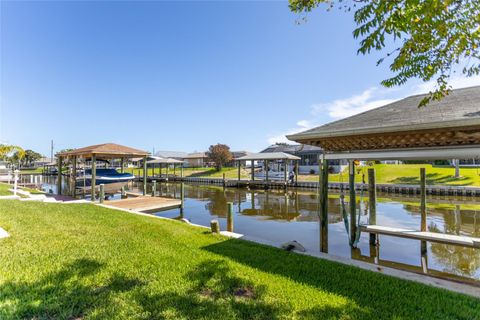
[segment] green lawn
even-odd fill
[[[256,244],[212,235],[205,230],[174,221],[156,219],[103,208],[89,204],[76,204],[68,205],[12,201],[0,201],[0,225],[10,233],[11,237],[0,240],[0,319],[9,319],[260,319],[480,319],[480,301],[473,298],[319,259],[303,256]]]
[[[9,191],[10,188],[12,188],[12,186],[8,184],[4,183],[0,183],[0,196],[12,195],[12,192]]]
[[[460,173],[461,177],[457,179],[454,176],[454,168],[441,166],[433,166],[429,164],[407,164],[397,165],[377,164],[373,166],[376,170],[376,179],[377,183],[386,184],[390,183],[401,184],[419,184],[420,167],[426,168],[427,180],[427,184],[432,185],[447,185],[470,186],[480,186],[480,169],[474,168],[461,168]],[[335,182],[348,182],[348,172],[345,171],[340,174],[331,174],[328,181]],[[362,177],[362,173],[364,173],[366,182],[368,181],[368,166],[362,166],[357,169],[356,181],[361,183]],[[318,175],[304,175],[299,177],[299,180],[310,181],[318,181]]]
[[[24,169],[20,170],[20,174],[34,174],[43,173],[43,168],[39,167],[41,168],[29,169]]]

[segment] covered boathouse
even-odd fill
[[[80,159],[84,161],[88,160],[91,161],[92,177],[91,189],[90,187],[92,201],[95,201],[96,183],[96,164],[97,160],[103,160],[120,159],[121,163],[121,172],[123,172],[125,165],[125,160],[136,157],[143,157],[144,169],[144,195],[146,190],[146,163],[147,163],[146,159],[149,153],[145,151],[117,144],[113,143],[104,143],[71,150],[65,152],[57,153],[58,178],[57,182],[58,186],[58,193],[61,194],[62,178],[62,173],[63,162],[70,161],[72,165],[71,179],[73,186],[71,195],[75,197],[76,188],[74,187],[77,175],[77,164]]]
[[[434,101],[423,107],[418,106],[424,95],[411,96],[384,106],[302,132],[286,136],[292,141],[321,147],[325,151],[320,160],[321,169],[319,194],[320,202],[321,251],[328,252],[328,172],[329,160],[347,159],[349,163],[349,231],[350,245],[354,248],[360,230],[370,233],[370,244],[378,249],[378,233],[421,240],[422,256],[422,265],[426,271],[426,241],[439,242],[480,248],[480,239],[427,232],[426,220],[426,169],[420,169],[421,223],[418,230],[407,230],[376,225],[376,195],[375,172],[373,168],[368,169],[369,225],[357,226],[356,216],[355,169],[356,160],[410,160],[471,159],[480,157],[480,86],[453,90],[441,101]]]

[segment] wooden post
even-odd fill
[[[166,164],[166,179],[168,182],[169,174],[169,164]]]
[[[105,197],[104,184],[100,184],[99,187],[100,191],[99,189],[99,202],[102,203],[104,202]]]
[[[159,171],[160,179],[162,176],[162,166],[163,165],[159,164]]]
[[[350,245],[353,245],[355,241],[356,233],[356,205],[355,182],[355,167],[354,162],[353,160],[349,160],[349,183],[350,205]]]
[[[57,194],[60,195],[62,194],[62,158],[61,156],[58,156],[58,164],[57,162],[58,167],[57,184]]]
[[[95,201],[96,175],[96,156],[94,155],[92,155],[91,162],[91,178],[91,201]]]
[[[454,176],[455,178],[459,178],[460,176],[460,161],[459,159],[455,159],[453,160],[455,167],[455,174]]]
[[[180,212],[183,218],[184,208],[184,184],[182,181],[181,185],[180,194],[181,205],[180,203]]]
[[[236,180],[240,181],[241,179],[241,163],[242,162],[238,161],[238,179]]]
[[[320,248],[321,252],[328,253],[328,169],[328,160],[321,159],[321,170],[319,174],[321,181],[319,186],[319,190],[320,224]]]
[[[234,227],[233,226],[233,204],[232,202],[228,202],[227,205],[227,231],[232,232],[233,232]]]
[[[73,197],[76,197],[76,191],[77,173],[77,156],[73,156],[73,163],[72,178],[73,182],[72,184],[73,186],[72,193],[71,193]]]
[[[174,172],[174,177],[176,177],[176,164],[173,164]]]
[[[222,184],[225,189],[226,183],[225,172],[224,174],[223,172]]]
[[[269,160],[265,160],[265,177],[267,184],[269,180]]]
[[[124,173],[124,168],[125,166],[124,159],[122,156],[121,161],[121,167],[120,172],[123,173]]]
[[[296,160],[295,163],[295,186],[297,185],[298,181],[299,167],[298,160]]]
[[[156,187],[157,183],[156,185],[156,180],[151,181],[153,182],[152,187],[152,192],[151,196],[154,197],[155,197],[156,191]]]
[[[146,195],[147,189],[147,158],[148,157],[144,156],[143,161],[143,195]]]
[[[255,180],[254,173],[254,160],[251,160],[251,180],[253,181]]]
[[[125,190],[125,186],[122,186],[121,189],[121,199],[123,199],[127,198]]]
[[[210,224],[211,228],[211,232],[214,233],[219,233],[220,231],[219,223],[218,220],[211,220]]]
[[[420,195],[421,201],[420,205],[421,221],[421,231],[426,231],[426,224],[427,226],[426,217],[426,172],[425,168],[420,168]]]
[[[284,182],[287,183],[287,178],[288,164],[288,160],[285,159],[284,162]]]
[[[181,168],[181,177],[183,178],[184,173],[183,172],[183,168],[184,170],[183,165],[182,163]]]
[[[372,225],[376,225],[376,184],[375,169],[373,168],[369,168],[368,170],[368,174],[369,206],[369,224]],[[370,241],[370,245],[374,246],[376,243],[376,234],[372,233],[370,233],[369,237]]]
[[[421,201],[420,205],[421,221],[421,231],[423,232],[427,231],[427,224],[426,201],[426,168],[420,168],[420,195]],[[427,241],[421,241],[421,262],[423,273],[427,273],[428,269],[427,258]]]

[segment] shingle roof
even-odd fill
[[[194,153],[190,153],[183,157],[185,159],[192,159],[203,158],[207,158],[207,156],[205,152],[192,152]]]
[[[433,101],[424,107],[418,107],[419,103],[425,94],[411,96],[376,109],[371,110],[343,119],[333,122],[299,133],[287,136],[288,139],[295,141],[301,141],[306,139],[376,133],[423,130],[428,129],[480,125],[480,86],[474,87],[452,90],[449,95],[439,101]]]
[[[84,147],[61,153],[58,153],[57,156],[63,156],[61,157],[70,156],[90,156],[94,154],[97,155],[107,156],[126,157],[145,156],[149,154],[149,153],[145,151],[124,146],[113,143],[106,143]]]

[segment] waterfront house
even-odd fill
[[[323,154],[323,150],[320,147],[302,144],[294,144],[278,143],[270,146],[260,152],[261,153],[284,152],[296,156],[300,157],[299,166],[299,174],[317,174],[319,169],[319,165],[318,158]],[[347,167],[347,161],[332,161],[331,166],[332,172],[336,173],[341,171]]]

